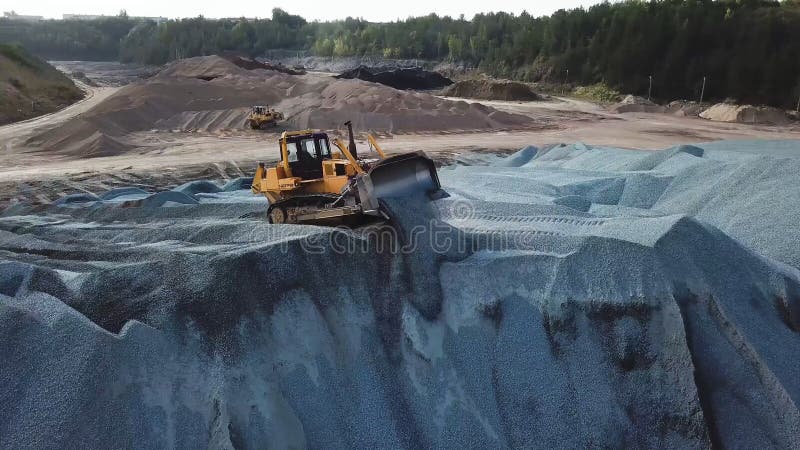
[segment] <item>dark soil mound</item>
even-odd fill
[[[348,70],[335,77],[341,79],[356,79],[383,84],[398,89],[439,89],[453,84],[453,81],[445,77],[437,72],[427,71],[420,68],[401,68],[390,70],[372,69],[362,65],[354,69]]]
[[[223,57],[224,58],[238,66],[247,70],[263,69],[276,71],[292,75],[301,75],[307,72],[303,70],[295,70],[281,64],[272,64],[268,62],[264,62],[254,59],[238,55],[224,54]]]

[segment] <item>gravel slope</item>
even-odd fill
[[[441,169],[440,176],[451,197],[429,204],[415,198],[386,205],[399,220],[390,234],[299,226],[269,226],[259,217],[265,202],[242,189],[247,180],[224,187],[201,180],[161,194],[132,190],[68,197],[50,206],[13,205],[0,215],[0,338],[6,344],[0,351],[0,403],[0,447],[24,444],[34,448],[95,447],[259,448],[434,447],[724,447],[795,448],[799,446],[800,254],[797,249],[800,148],[796,142],[770,144],[760,142],[678,147],[655,153],[575,145],[525,149],[507,158],[488,156],[472,165]],[[414,250],[391,252],[393,242]]]

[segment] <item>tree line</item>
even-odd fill
[[[740,101],[790,107],[800,93],[800,1],[790,0],[781,2],[757,0],[671,0],[631,1],[603,3],[584,9],[561,10],[549,16],[534,17],[526,13],[517,15],[504,13],[479,14],[470,19],[431,15],[386,23],[374,23],[356,18],[327,22],[310,22],[275,8],[270,19],[207,19],[202,17],[154,23],[121,16],[92,21],[49,21],[20,25],[0,20],[0,42],[16,41],[42,56],[81,59],[102,58],[158,65],[174,59],[232,51],[258,57],[273,49],[303,50],[319,56],[371,56],[451,61],[472,65],[491,75],[527,81],[578,84],[604,83],[625,93],[647,94],[652,79],[653,96],[660,99],[698,99],[705,78],[706,99],[734,98]]]

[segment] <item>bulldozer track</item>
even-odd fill
[[[546,216],[502,216],[484,213],[478,213],[467,217],[453,219],[470,220],[476,220],[495,223],[544,223],[561,224],[575,226],[599,226],[604,225],[606,221],[602,219],[579,219],[568,217]]]

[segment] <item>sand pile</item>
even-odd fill
[[[500,80],[485,78],[459,81],[441,91],[441,95],[445,96],[492,100],[519,101],[530,101],[539,100],[540,96],[526,83],[506,80]]]
[[[531,123],[529,118],[500,111],[481,104],[444,100],[425,93],[392,89],[381,85],[357,80],[337,80],[325,86],[320,92],[311,92],[289,101],[280,102],[277,107],[286,113],[294,127],[328,129],[335,128],[347,120],[352,120],[355,128],[359,130],[383,130],[391,132],[463,130],[523,127]]]
[[[800,251],[797,246],[800,218],[797,143],[790,158],[762,142],[677,147],[656,153],[574,145],[527,149],[492,166],[444,168],[439,175],[451,197],[429,204],[390,201],[392,211],[406,211],[395,235],[300,226],[271,226],[255,216],[265,208],[263,198],[238,190],[246,179],[224,186],[202,180],[158,194],[134,189],[89,195],[58,205],[35,207],[17,205],[0,214],[0,338],[3,342],[0,370],[0,447],[311,447],[480,447],[797,448],[800,444],[800,372]],[[407,242],[419,234],[412,252],[392,252],[390,242]],[[336,267],[336,278],[319,268]]]
[[[453,81],[445,77],[438,72],[428,71],[418,67],[412,68],[397,68],[389,70],[378,68],[370,68],[362,65],[356,68],[348,70],[336,76],[337,79],[356,79],[383,84],[398,89],[412,89],[419,90],[440,89],[446,86],[452,85]]]
[[[145,81],[127,86],[79,117],[55,129],[34,137],[28,142],[44,151],[74,156],[94,156],[121,153],[132,147],[125,140],[127,133],[149,130],[214,132],[224,130],[246,130],[245,119],[251,106],[268,104],[287,115],[286,127],[318,128],[327,129],[336,128],[351,118],[359,130],[402,132],[524,127],[531,125],[531,119],[524,116],[504,113],[482,106],[440,99],[426,94],[402,91],[357,80],[338,80],[327,77],[309,75],[299,76],[258,68],[249,70],[221,57],[212,56],[187,59],[170,64],[157,75]]]
[[[785,111],[776,108],[763,106],[740,105],[725,103],[719,103],[705,110],[699,114],[702,118],[714,121],[725,122],[748,123],[773,124],[784,124],[789,122]]]
[[[639,113],[643,112],[648,113],[662,113],[666,111],[665,107],[658,105],[647,99],[639,96],[627,95],[622,101],[611,106],[610,111],[618,113]]]

